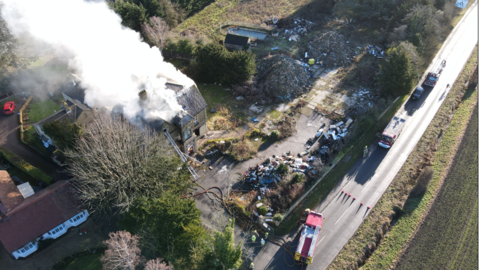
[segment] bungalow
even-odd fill
[[[0,171],[0,240],[8,253],[16,259],[27,256],[38,250],[38,245],[39,241],[47,239],[55,239],[66,233],[69,228],[77,226],[85,221],[89,215],[88,211],[82,208],[81,204],[76,197],[72,187],[67,181],[60,181],[36,193],[27,188],[20,190],[20,186],[17,187],[6,171]]]

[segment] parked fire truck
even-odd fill
[[[435,87],[436,83],[438,80],[442,72],[446,65],[446,60],[442,60],[433,68],[434,72],[429,72],[423,84],[428,86]]]
[[[308,264],[312,263],[315,250],[321,229],[322,223],[324,219],[323,214],[306,209],[303,214],[302,218],[300,220],[301,223],[304,223],[304,225],[297,247],[295,254],[295,260],[301,263]]]
[[[379,146],[389,149],[393,144],[399,136],[405,124],[405,119],[403,119],[398,116],[394,116],[387,126],[384,130],[380,138],[379,142]]]

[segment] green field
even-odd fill
[[[478,269],[478,104],[469,124],[450,171],[430,211],[415,237],[411,240],[405,253],[400,259],[396,269]]]

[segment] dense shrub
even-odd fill
[[[264,215],[268,213],[268,210],[266,206],[263,205],[258,208],[258,209],[261,215]]]
[[[255,62],[255,55],[249,51],[240,51],[230,52],[222,45],[215,43],[211,43],[199,48],[196,54],[197,68],[196,76],[198,81],[209,83],[217,83],[229,85],[239,83],[248,80],[255,72],[256,67]]]
[[[282,214],[278,213],[276,214],[275,214],[273,219],[275,220],[273,221],[281,222],[283,219],[284,218]]]
[[[276,141],[277,140],[280,138],[280,134],[279,131],[275,130],[273,130],[270,134],[269,138],[272,140]]]
[[[284,163],[280,163],[277,168],[277,172],[280,174],[285,174],[289,171],[289,167],[288,165]]]
[[[295,173],[292,178],[291,182],[294,183],[298,183],[302,181],[303,181],[304,177],[305,176],[301,173]]]

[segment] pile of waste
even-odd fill
[[[306,35],[307,33],[314,24],[314,23],[304,19],[296,18],[298,19],[283,19],[279,21],[277,25],[280,29],[278,31],[274,31],[272,35],[276,36],[280,36],[291,41],[299,41],[301,35]]]
[[[256,88],[264,93],[276,101],[282,102],[291,100],[302,94],[304,94],[308,89],[310,73],[304,63],[286,56],[280,55],[274,55],[276,56],[267,57],[259,62],[257,69],[257,74],[256,78],[257,86]]]
[[[383,49],[377,46],[372,45],[368,45],[366,49],[367,49],[368,53],[380,59],[384,57],[385,54]]]
[[[245,182],[251,183],[255,188],[262,187],[270,187],[276,185],[284,179],[284,175],[279,174],[276,169],[279,164],[282,163],[289,165],[290,169],[288,170],[295,172],[306,173],[313,168],[306,162],[308,157],[302,158],[297,158],[289,152],[279,156],[273,155],[272,158],[267,158],[265,162],[256,166],[249,168],[246,172],[245,170],[243,174],[245,178]],[[307,161],[312,161],[315,160],[311,158]]]
[[[356,54],[348,40],[342,35],[334,31],[329,31],[322,34],[312,41],[309,42],[307,52],[309,58],[313,58],[316,62],[322,66],[327,67],[336,67],[345,66],[350,64],[355,60]]]

